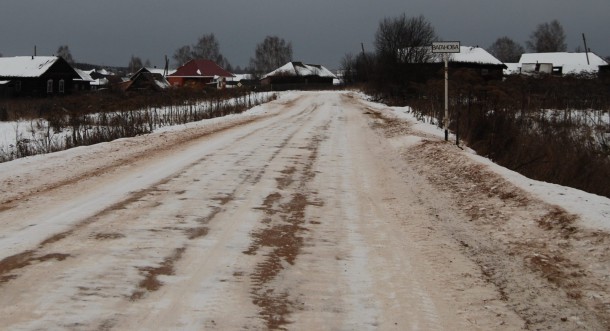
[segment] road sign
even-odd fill
[[[435,53],[460,53],[460,42],[458,41],[447,41],[443,42],[433,42],[432,47],[432,52]]]
[[[449,114],[448,86],[449,75],[448,74],[448,61],[449,53],[460,53],[460,41],[446,41],[442,42],[433,42],[432,47],[432,53],[443,53],[443,57],[445,66],[444,70],[445,76],[445,113],[443,121],[444,122],[445,140],[448,141]],[[460,145],[459,144],[459,139],[456,134],[456,144]]]

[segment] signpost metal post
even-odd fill
[[[448,54],[453,53],[460,53],[460,41],[449,41],[445,42],[434,42],[432,46],[432,53],[442,53],[444,58],[445,94],[445,112],[443,121],[445,133],[445,140],[448,141],[449,112],[448,89]]]

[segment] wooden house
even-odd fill
[[[274,89],[278,90],[287,89],[329,88],[333,86],[333,81],[338,78],[330,71],[322,65],[306,64],[299,62],[288,62],[287,64],[263,76],[261,80],[261,85],[265,85],[270,86]]]
[[[214,62],[210,60],[200,59],[196,59],[188,62],[166,77],[171,86],[176,86],[181,87],[183,86],[204,88],[208,86],[212,83],[215,83],[223,78],[233,78],[234,75],[222,68]]]
[[[0,57],[0,96],[44,96],[61,95],[71,93],[74,89],[74,80],[82,78],[67,62],[60,57],[52,56],[19,56],[15,57]]]
[[[90,91],[91,89],[91,85],[94,81],[94,80],[88,72],[77,68],[74,68],[80,77],[78,79],[74,79],[74,90],[77,91]]]
[[[117,85],[118,89],[125,91],[160,91],[166,89],[170,87],[169,83],[163,75],[157,72],[152,72],[146,68],[142,68],[135,73],[127,80],[122,82]]]
[[[496,58],[484,49],[480,47],[460,46],[460,53],[449,53],[449,67],[453,70],[466,70],[474,73],[482,78],[487,80],[492,79],[502,79],[504,72],[504,70],[508,68],[504,63]],[[432,62],[439,64],[444,62],[442,54],[433,54]]]
[[[559,76],[569,74],[598,74],[600,66],[609,65],[606,61],[592,52],[549,52],[547,53],[526,53],[522,55],[519,61],[520,69],[520,73],[547,73]]]
[[[447,53],[450,79],[456,82],[501,80],[504,74],[504,70],[508,68],[505,64],[486,51],[485,49],[478,47],[460,46],[460,53]],[[422,57],[422,62],[406,63],[400,63],[392,68],[394,69],[387,75],[392,79],[404,85],[412,85],[423,84],[432,79],[443,79],[444,75],[444,55],[441,53],[432,53],[432,46],[427,47],[418,47],[417,52],[422,51],[427,54]],[[408,52],[408,49],[399,52]]]

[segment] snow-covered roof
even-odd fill
[[[460,53],[451,53],[449,59],[450,62],[469,63],[485,64],[498,65],[504,65],[504,63],[493,56],[484,49],[480,47],[460,46]],[[443,55],[439,53],[435,53],[432,58],[432,62],[443,62]]]
[[[519,61],[520,65],[526,64],[547,63],[551,63],[555,67],[562,67],[562,73],[565,74],[573,73],[596,72],[598,71],[600,65],[607,65],[608,63],[594,53],[588,51],[589,64],[587,64],[587,53],[583,52],[578,53],[560,52],[551,52],[547,53],[526,53],[522,55]]]
[[[165,73],[165,69],[163,68],[158,68],[154,67],[150,68],[151,67],[146,67],[147,70],[152,73],[164,75]],[[177,70],[173,69],[169,69],[167,74],[169,75],[174,73]]]
[[[85,81],[89,81],[89,82],[93,81],[93,79],[90,75],[90,72],[81,70],[77,68],[74,68],[74,69],[80,77],[80,80]]]
[[[98,73],[106,76],[111,75],[116,75],[112,72],[110,72],[105,69],[100,69],[98,70],[94,70]]]
[[[336,76],[329,70],[322,65],[304,64],[301,62],[289,62],[281,67],[263,76],[263,78],[270,76],[312,76],[327,77],[336,78]]]
[[[104,86],[109,84],[109,80],[106,78],[99,78],[101,79],[96,79],[91,82],[90,81],[90,85],[95,86]]]
[[[166,89],[171,87],[171,84],[166,80],[165,79],[161,80],[155,79],[154,82],[158,87],[162,89]]]
[[[254,78],[255,77],[251,74],[234,74],[234,76],[235,77],[227,79],[230,81],[234,81],[249,80],[253,80]]]
[[[503,70],[505,75],[516,74],[520,73],[520,71],[521,65],[518,63],[503,63],[505,64],[507,68]]]
[[[0,76],[5,77],[39,77],[45,73],[51,66],[57,62],[59,58],[55,56],[18,56],[14,57],[0,57]]]

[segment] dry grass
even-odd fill
[[[532,178],[580,189],[610,198],[610,141],[607,134],[610,130],[610,124],[607,119],[610,108],[610,96],[607,83],[590,76],[510,76],[500,81],[486,81],[471,72],[457,70],[450,79],[450,130],[454,133],[459,132],[460,138],[481,155],[487,156],[495,162]],[[428,81],[413,85],[408,82],[397,82],[393,87],[382,84],[368,86],[368,93],[389,104],[413,107],[415,117],[441,124],[444,114],[444,92],[442,80],[432,77]]]

